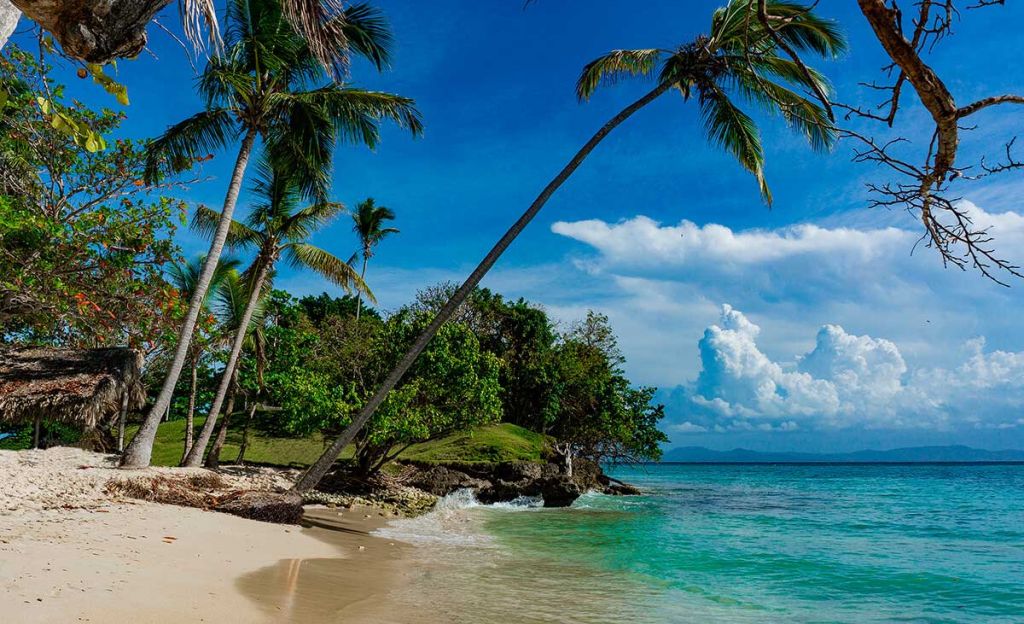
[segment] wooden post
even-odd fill
[[[128,407],[128,401],[129,393],[127,389],[122,392],[122,398],[118,421],[118,453],[123,453],[124,447],[124,441],[126,418]]]
[[[41,418],[40,414],[35,417],[34,424],[33,448],[38,450],[40,441]]]

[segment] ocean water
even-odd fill
[[[409,581],[391,597],[425,622],[500,624],[543,622],[586,623],[904,622],[981,623],[1024,622],[1024,465],[657,465],[617,471],[617,476],[646,490],[642,497],[621,497],[587,494],[568,509],[543,509],[527,499],[500,506],[479,506],[466,491],[447,498],[436,512],[383,529],[384,536],[416,543]]]

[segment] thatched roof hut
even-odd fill
[[[108,423],[121,412],[123,404],[127,409],[136,409],[144,405],[145,393],[141,381],[142,356],[139,352],[125,348],[85,349],[18,348],[14,349],[0,349],[0,422],[29,424],[42,419],[72,423],[87,429],[96,428],[99,423]]]

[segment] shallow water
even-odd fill
[[[498,507],[477,506],[465,493],[448,500],[438,511],[418,519],[401,521],[382,531],[386,536],[415,543],[411,581],[389,598],[415,621],[490,624],[521,622],[730,622],[1024,622],[1024,466],[861,465],[831,466],[660,465],[618,472],[619,477],[642,486],[648,494],[638,497],[583,496],[570,510],[529,507],[529,501]]]

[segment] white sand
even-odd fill
[[[348,538],[334,532],[256,522],[216,512],[109,498],[102,490],[107,481],[157,473],[186,474],[182,469],[152,469],[127,473],[113,468],[113,458],[65,447],[41,451],[0,452],[0,622],[249,622],[310,621],[292,607],[297,589],[285,578],[279,581],[275,570],[301,567],[304,562],[326,562],[347,571],[349,562],[337,560],[346,554],[364,560],[357,585],[338,590],[338,608],[347,603],[341,595],[350,590],[361,596],[383,595],[387,572],[369,552],[384,554],[391,545],[366,536],[354,520]],[[228,476],[234,485],[270,488],[288,483],[271,471],[257,471],[247,476]]]

